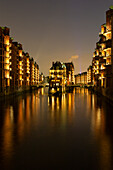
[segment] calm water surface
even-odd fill
[[[58,97],[52,96],[48,96],[47,92],[49,92],[47,88],[42,88],[37,91],[30,93],[14,97],[10,97],[8,100],[4,100],[0,102],[0,163],[1,169],[24,169],[55,170],[53,169],[62,170],[68,169],[85,170],[89,169],[92,170],[106,170],[113,169],[113,106],[109,105],[103,98],[98,97],[90,92],[86,89],[74,89],[73,93],[64,94]]]

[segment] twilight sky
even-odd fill
[[[10,28],[10,35],[15,39],[13,40],[21,43],[25,52],[29,52],[30,56],[34,58],[39,65],[40,71],[47,75],[52,64],[52,61],[60,61],[64,62],[73,61],[75,68],[75,74],[81,72],[86,71],[89,65],[91,64],[93,52],[95,48],[95,45],[98,40],[98,36],[100,29],[101,25],[106,22],[106,12],[113,3],[113,0],[0,0],[0,26],[6,26]]]

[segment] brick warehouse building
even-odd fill
[[[35,61],[34,63],[34,67],[32,68],[31,66],[33,62],[29,55],[29,54],[24,52],[21,44],[17,42],[13,42],[13,40],[10,36],[10,29],[6,27],[0,27],[0,94],[8,94],[11,92],[17,91],[20,89],[25,89],[33,85],[37,86],[39,83],[39,67],[37,63]],[[33,79],[33,83],[32,81]],[[33,69],[35,70],[32,70]]]

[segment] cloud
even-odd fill
[[[75,56],[71,56],[71,59],[76,59],[80,57],[77,55],[73,55]]]
[[[70,57],[69,62],[70,62],[79,58],[79,56],[78,55],[74,55]]]

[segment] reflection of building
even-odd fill
[[[65,122],[66,124],[66,121],[70,121],[69,122],[73,120],[73,115],[75,112],[75,105],[74,100],[75,102],[75,97],[73,93],[68,93],[67,96],[64,92],[63,94],[58,96],[54,95],[56,96],[52,95],[53,96],[49,95],[48,98],[48,103],[50,110],[50,111],[52,114],[52,119],[56,121],[54,122],[58,121],[62,121],[63,123]],[[62,117],[62,119],[59,118]]]
[[[75,85],[87,85],[87,72],[83,72],[83,73],[76,75],[75,76]]]
[[[100,39],[99,40],[96,44],[96,48],[94,53],[92,62],[93,76],[93,85],[97,86],[98,87],[104,87],[104,88],[108,87],[112,87],[113,71],[113,5],[106,13],[106,24],[103,24],[101,27],[101,32],[99,34]]]
[[[66,67],[66,73],[67,85],[72,84],[74,84],[74,66],[72,62],[68,63],[65,63]]]
[[[52,92],[60,91],[64,90],[66,83],[66,68],[65,64],[57,61],[56,63],[53,62],[52,66],[49,71],[49,80],[50,78],[49,87],[51,92],[54,91]]]

